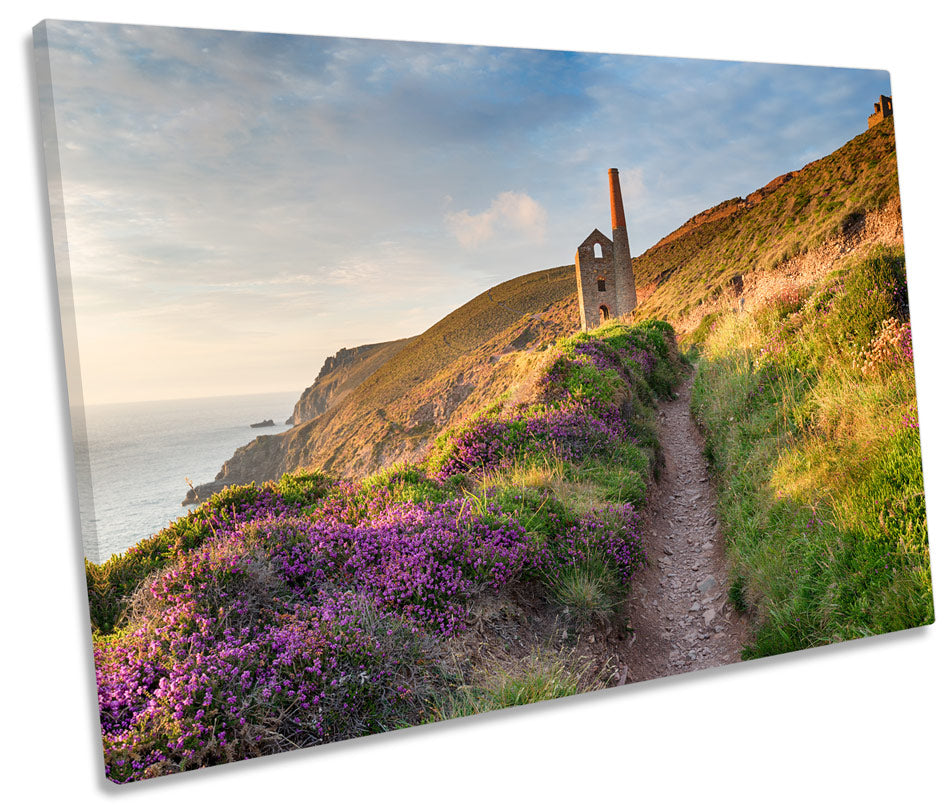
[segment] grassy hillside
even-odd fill
[[[792,288],[753,314],[724,314],[707,333],[694,392],[694,408],[705,429],[709,453],[719,475],[720,511],[735,570],[731,595],[737,607],[752,610],[759,631],[747,654],[760,656],[932,623],[934,618],[904,258],[901,250],[879,248],[808,289]]]
[[[643,291],[641,314],[680,321],[698,306],[730,290],[730,280],[737,275],[769,274],[792,257],[837,241],[861,229],[867,213],[884,208],[888,202],[899,198],[893,120],[889,119],[859,135],[832,154],[810,164],[761,200],[744,207],[741,200],[726,201],[737,205],[736,211],[724,218],[704,223],[668,243],[661,243],[633,260],[638,289]]]
[[[531,390],[515,398],[514,389],[444,436],[420,464],[395,466],[357,482],[337,482],[321,474],[285,475],[276,483],[227,489],[152,538],[99,566],[86,562],[107,776],[120,783],[603,687],[611,675],[595,671],[574,652],[579,633],[595,624],[618,625],[618,607],[643,560],[638,514],[656,459],[655,400],[670,392],[682,368],[669,325],[649,320],[633,327],[616,324],[562,341],[535,356]]]
[[[416,337],[342,349],[335,355],[328,358],[313,384],[304,391],[295,406],[289,425],[300,425],[322,414],[345,399],[352,391]]]
[[[344,476],[363,475],[396,461],[417,459],[441,428],[466,417],[506,387],[514,375],[523,372],[524,356],[577,328],[574,268],[566,266],[528,274],[494,287],[452,312],[417,338],[410,341],[352,391],[346,399],[322,415],[283,434],[261,437],[239,451],[222,468],[220,483],[259,482],[302,467],[322,467]]]
[[[573,266],[564,266],[522,276],[494,287],[454,311],[396,353],[325,413],[285,433],[258,438],[225,462],[215,486],[271,479],[298,468],[318,466],[342,475],[359,476],[394,462],[417,460],[440,430],[470,416],[483,403],[499,395],[513,376],[524,375],[525,356],[577,328],[576,297]],[[742,274],[746,292],[793,260],[834,244],[834,255],[845,252],[856,235],[861,235],[870,215],[890,203],[899,206],[892,120],[887,121],[857,137],[831,155],[806,166],[785,182],[770,184],[743,200],[728,201],[692,219],[686,226],[633,261],[642,303],[637,316],[662,318],[680,328],[705,316],[735,306],[740,296],[730,281]]]
[[[718,473],[719,510],[734,575],[731,594],[736,606],[751,613],[757,633],[746,655],[759,656],[931,623],[933,610],[893,129],[889,119],[805,168],[750,207],[728,202],[729,215],[686,229],[634,261],[640,286],[652,291],[641,311],[660,315],[678,326],[699,365],[692,406],[707,438],[707,452]],[[741,291],[730,282],[741,274]]]

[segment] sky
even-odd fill
[[[305,389],[327,357],[341,348],[415,335],[492,285],[535,270],[573,263],[575,248],[595,227],[610,233],[607,168],[619,167],[631,249],[636,256],[702,209],[755,190],[777,176],[833,151],[863,130],[877,96],[891,92],[885,71],[66,22],[50,22],[37,47],[48,53],[53,90],[40,88],[41,104],[53,105],[83,397],[87,404]]]

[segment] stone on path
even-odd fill
[[[698,584],[698,588],[700,592],[704,593],[708,592],[717,586],[717,581],[713,576],[709,576],[704,580]]]

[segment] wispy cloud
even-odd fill
[[[607,227],[606,168],[619,166],[632,248],[639,253],[703,207],[748,191],[820,154],[826,154],[860,131],[872,99],[888,90],[886,73],[833,69],[97,24],[50,23],[49,40],[71,262],[88,398],[129,400],[132,355],[114,350],[132,332],[153,358],[163,345],[179,362],[152,366],[133,395],[163,397],[235,390],[230,355],[243,339],[247,391],[272,386],[277,367],[284,376],[275,389],[307,385],[322,358],[341,347],[419,332],[489,284],[543,267],[571,263],[576,245],[594,226]],[[192,351],[183,365],[172,335],[187,335]],[[273,363],[282,340],[287,359]]]
[[[541,205],[527,194],[505,191],[494,198],[487,209],[473,214],[466,210],[445,213],[445,220],[449,228],[460,244],[466,247],[472,247],[491,239],[500,233],[511,232],[522,236],[536,242],[542,242],[546,237],[547,213]]]

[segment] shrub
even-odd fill
[[[415,665],[425,659],[424,645],[397,617],[381,613],[355,593],[321,594],[306,606],[275,595],[269,605],[249,616],[241,612],[240,600],[255,577],[252,565],[224,559],[181,572],[209,591],[225,588],[232,600],[223,617],[195,598],[182,603],[175,579],[158,584],[172,599],[150,620],[153,624],[96,648],[96,666],[107,778],[118,783],[372,733],[422,721],[432,678]]]
[[[674,381],[678,368],[672,329],[659,321],[637,326],[612,325],[563,343],[548,372],[543,401],[505,409],[501,400],[440,440],[424,465],[397,465],[359,482],[334,482],[322,472],[299,472],[263,486],[241,486],[222,491],[161,532],[100,566],[88,564],[101,718],[108,778],[121,782],[386,730],[423,721],[448,684],[433,650],[466,627],[467,608],[474,597],[523,583],[570,607],[581,623],[608,617],[622,599],[626,583],[644,563],[636,504],[642,500],[656,434],[650,424],[651,399]],[[467,712],[563,695],[579,690],[580,676],[558,660],[472,692],[455,691]],[[586,512],[557,498],[570,479],[584,478],[612,504]]]
[[[845,278],[842,292],[834,298],[825,318],[818,321],[824,354],[842,353],[852,360],[856,360],[864,349],[869,346],[880,330],[880,325],[890,318],[906,320],[908,313],[908,305],[905,264],[903,252],[882,248],[858,266]]]
[[[230,486],[214,495],[184,516],[171,523],[168,527],[134,546],[121,555],[115,555],[99,566],[86,560],[87,591],[93,632],[109,634],[118,628],[123,621],[127,602],[132,593],[145,578],[213,537],[220,530],[268,511],[292,512],[296,509],[272,488],[260,489],[252,485]],[[324,488],[322,475],[313,475],[297,491],[292,487],[293,477],[285,477],[280,480],[293,497],[299,493],[322,493]]]

